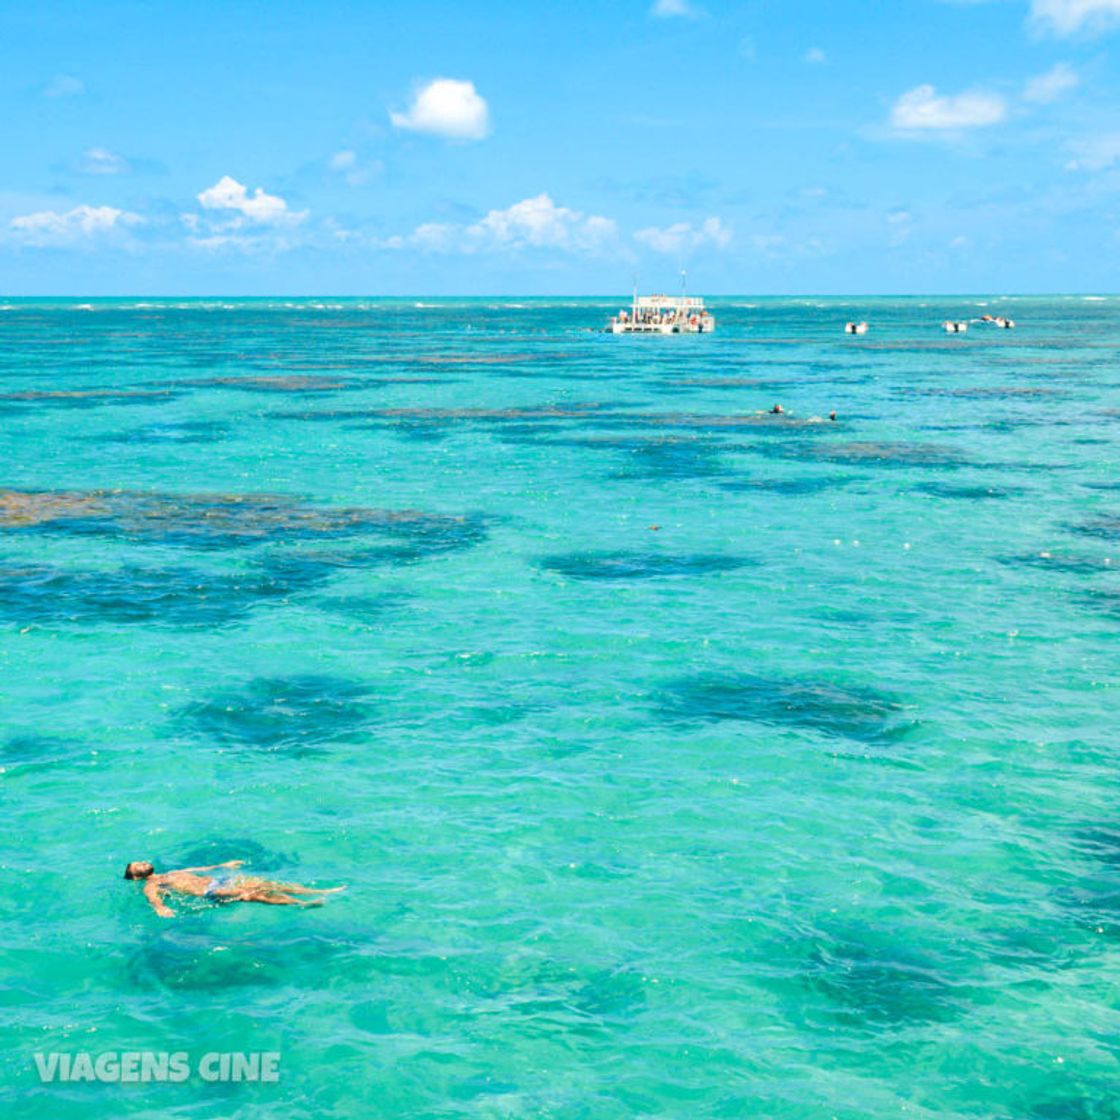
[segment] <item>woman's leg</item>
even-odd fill
[[[326,888],[312,888],[296,883],[285,882],[254,878],[240,879],[236,884],[236,889],[260,892],[278,892],[292,894],[318,894],[335,893],[344,889],[344,887]]]
[[[269,889],[277,890],[292,894],[321,894],[336,893],[346,888],[341,886],[333,888],[312,888],[293,883],[286,883],[274,882],[268,884]]]
[[[346,889],[342,887],[323,889],[305,887],[301,884],[280,882],[259,878],[240,878],[228,885],[220,886],[211,893],[211,897],[233,901],[260,901],[256,898],[249,899],[249,895],[274,894],[288,895],[297,894],[323,894],[334,893]]]
[[[318,906],[323,904],[320,900],[303,901],[277,891],[270,891],[260,890],[243,892],[235,898],[236,901],[253,902],[276,905]]]

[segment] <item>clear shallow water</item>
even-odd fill
[[[0,1045],[5,1098],[31,1117],[888,1117],[1113,1117],[1120,1031],[1120,816],[1115,715],[1120,604],[1120,300],[1055,299],[713,300],[720,333],[700,338],[618,339],[591,332],[615,307],[599,301],[7,301],[0,312],[0,701],[4,804]],[[321,910],[198,909],[161,923],[119,873],[132,857],[169,865],[244,857],[256,870],[351,888]],[[281,1051],[277,1085],[38,1085],[34,1051]],[[945,337],[941,320],[1008,312],[1020,327]],[[839,333],[855,316],[873,323],[866,339]]]

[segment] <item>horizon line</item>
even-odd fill
[[[448,300],[457,299],[608,299],[629,298],[631,293],[617,292],[583,293],[535,293],[513,292],[471,293],[436,293],[414,292],[389,294],[308,292],[295,294],[285,293],[256,294],[219,292],[193,293],[144,293],[93,294],[79,293],[0,294],[1,300],[37,300],[204,299],[261,300],[324,299],[380,299],[391,300],[418,299]],[[700,298],[802,299],[937,298],[1003,298],[1120,297],[1120,291],[1085,290],[1081,291],[978,291],[910,292],[896,291],[874,292],[770,292],[762,293],[740,292],[705,292]]]

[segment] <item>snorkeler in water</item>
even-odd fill
[[[152,863],[145,861],[131,861],[125,869],[124,879],[144,881],[143,894],[159,917],[174,917],[175,913],[164,903],[164,895],[171,893],[204,898],[220,902],[257,902],[276,905],[320,906],[324,899],[318,898],[310,900],[296,899],[293,895],[325,895],[345,890],[342,886],[326,889],[310,888],[299,884],[274,881],[235,873],[244,864],[244,860],[232,860],[221,864],[173,870],[157,874]]]

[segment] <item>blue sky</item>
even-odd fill
[[[595,294],[671,286],[684,266],[696,291],[754,293],[1115,291],[1120,234],[1120,0],[779,0],[727,3],[680,0],[556,4],[257,2],[194,3],[0,2],[0,292],[7,294]]]

